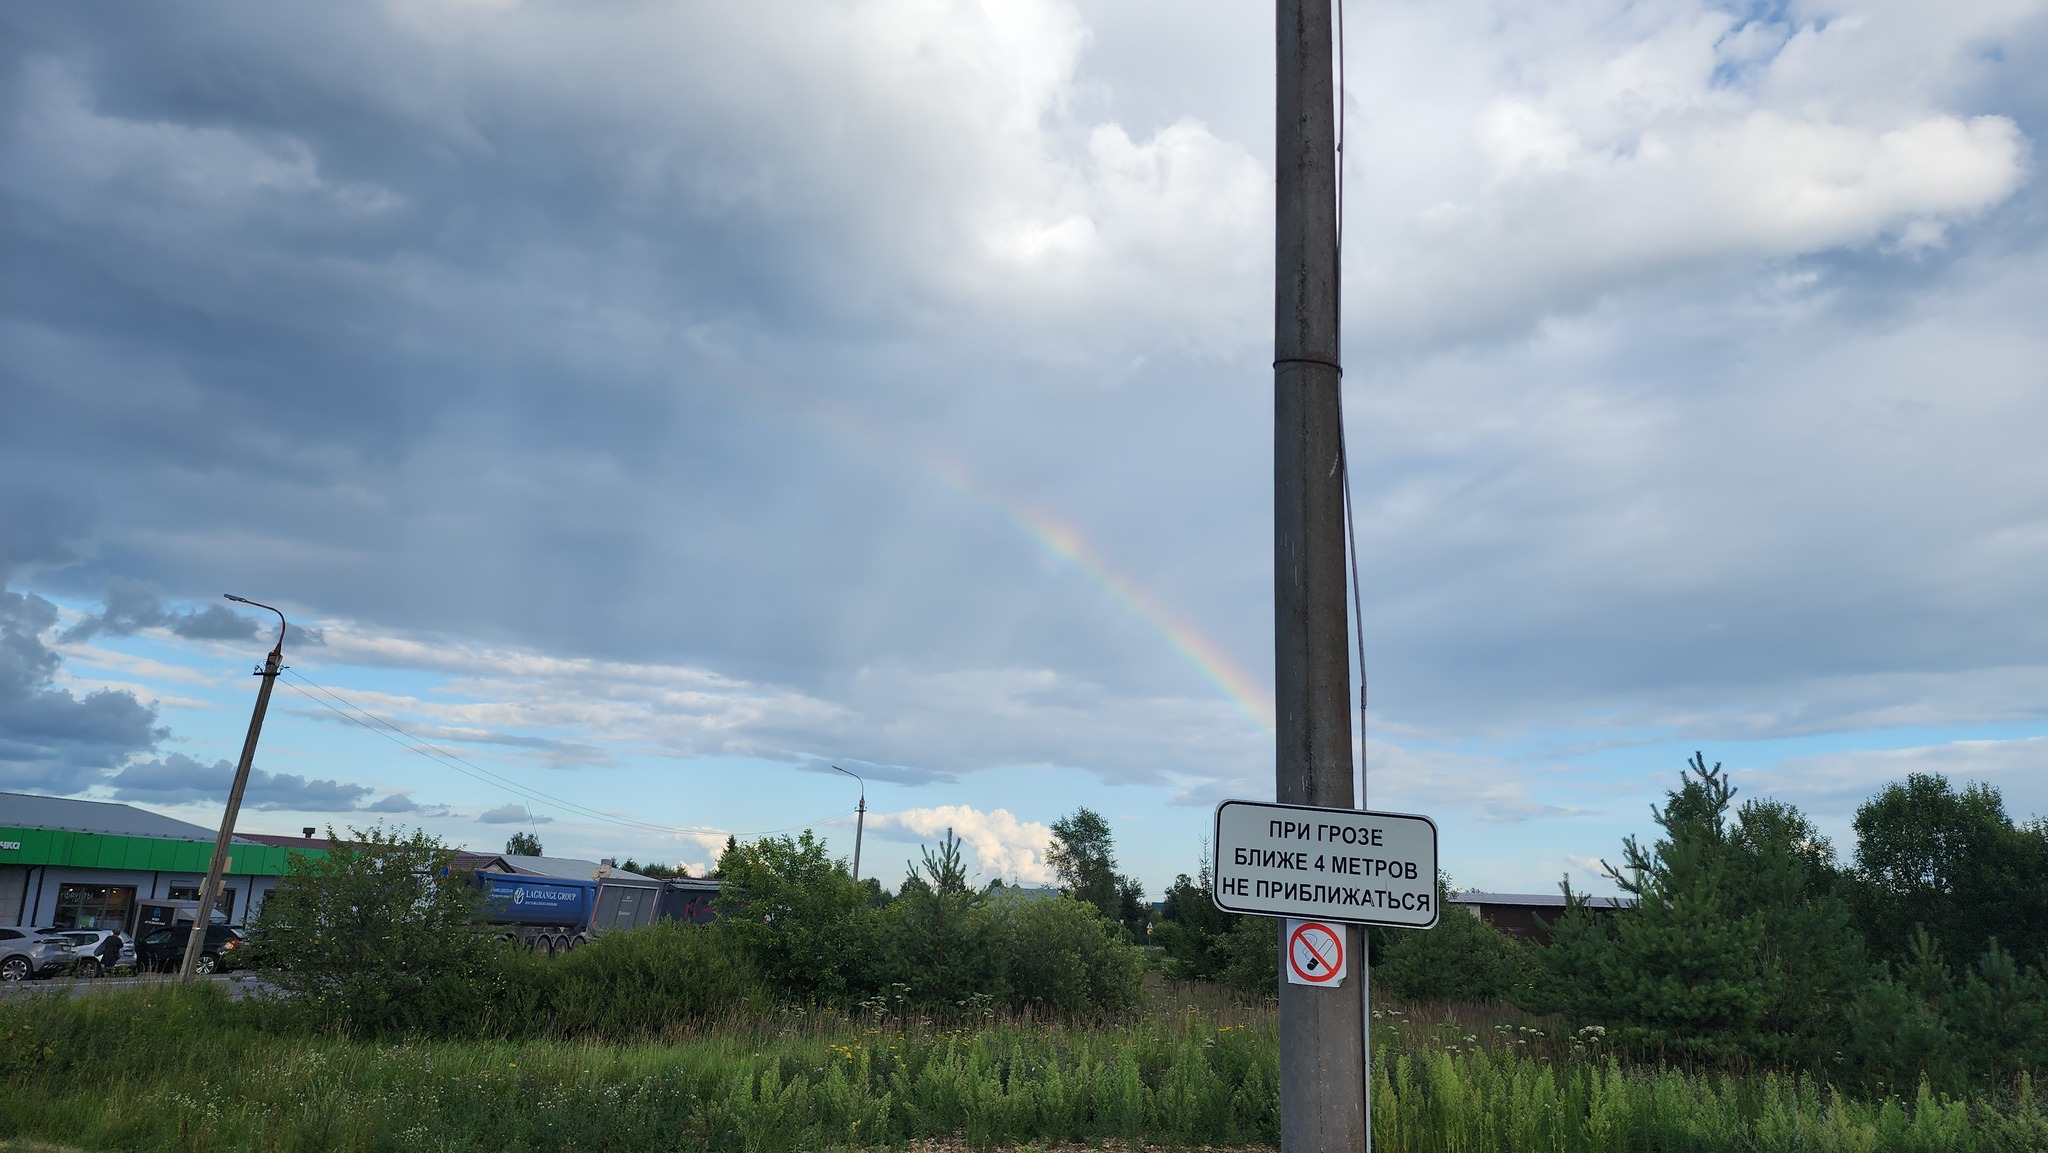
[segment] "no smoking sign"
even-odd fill
[[[1287,923],[1286,963],[1289,983],[1314,986],[1333,987],[1340,986],[1348,970],[1343,926],[1319,921],[1289,919]]]

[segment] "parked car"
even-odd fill
[[[126,958],[128,963],[133,964],[133,954],[120,933],[108,930],[62,929],[50,927],[33,931],[40,935],[60,938],[73,944],[77,957],[74,974],[81,977],[99,976],[115,968]]]
[[[0,928],[0,980],[16,981],[49,977],[70,970],[77,962],[77,954],[72,942],[32,930]]]
[[[146,970],[171,971],[180,967],[193,928],[189,923],[151,929],[137,941],[137,968]],[[196,969],[202,974],[235,967],[236,951],[247,948],[246,937],[240,928],[212,924],[206,931]]]

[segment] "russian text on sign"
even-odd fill
[[[1425,816],[1232,800],[1217,806],[1213,887],[1216,904],[1227,911],[1414,928],[1431,928],[1437,921],[1437,841],[1435,825]]]

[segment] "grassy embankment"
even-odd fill
[[[38,997],[0,1006],[0,1140],[57,1142],[96,1150],[561,1149],[780,1151],[938,1141],[975,1148],[1100,1142],[1229,1146],[1277,1144],[1276,1035],[1270,1007],[1242,1007],[1203,993],[1155,991],[1149,1011],[1128,1021],[861,1020],[834,1013],[737,1016],[658,1039],[368,1042],[289,1034],[265,1007],[231,1004],[211,989],[158,989],[85,998]],[[1385,1153],[1653,1150],[2019,1151],[2048,1149],[2048,1123],[2025,1081],[1996,1101],[1852,1101],[1802,1079],[1630,1068],[1588,1039],[1561,1035],[1499,1011],[1466,1010],[1448,1022],[1442,1009],[1387,1013],[1376,1025],[1375,1141]]]

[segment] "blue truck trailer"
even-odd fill
[[[582,880],[507,873],[484,872],[476,874],[478,884],[484,888],[488,922],[528,947],[554,954],[574,948],[606,931],[642,926],[655,920],[660,894],[660,884],[609,878]]]
[[[712,903],[720,886],[716,880],[683,879],[667,881],[610,877],[588,880],[511,873],[478,872],[476,881],[485,891],[488,922],[527,947],[553,954],[573,948],[605,932],[644,926],[659,918],[705,923],[713,919]]]

